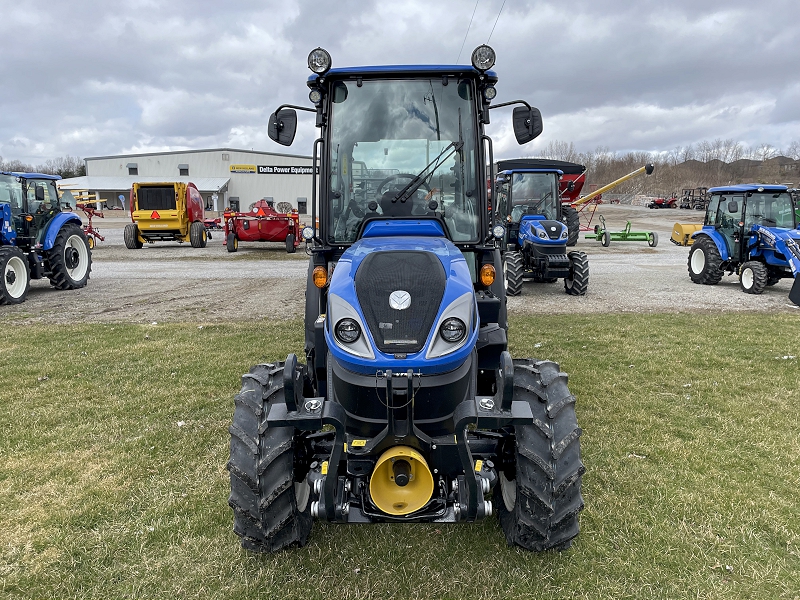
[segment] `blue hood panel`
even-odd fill
[[[396,372],[410,370],[424,374],[446,373],[457,368],[469,357],[476,344],[479,326],[472,278],[464,256],[458,248],[446,238],[433,236],[430,231],[431,225],[441,229],[436,221],[377,221],[368,225],[364,236],[347,249],[337,263],[330,283],[325,335],[329,351],[340,364],[350,371],[373,375],[378,371],[392,370]],[[422,350],[399,358],[379,350],[370,331],[355,289],[355,275],[366,257],[375,252],[416,252],[433,253],[441,263],[446,277],[445,291],[431,331],[425,332],[426,340]],[[442,343],[439,339],[439,325],[444,318],[451,316],[458,305],[467,326],[466,341],[455,350],[441,356],[426,358],[435,342],[439,348]],[[335,324],[331,320],[354,315],[360,318],[362,333],[370,350],[357,355],[348,351],[333,338],[332,329]],[[375,226],[372,235],[377,231],[400,227],[401,234],[389,237],[367,237],[371,225]],[[342,301],[354,310],[349,316],[333,305],[341,306]],[[408,235],[417,225],[423,229],[422,234]],[[464,295],[470,295],[468,307],[464,313]],[[416,292],[412,284],[406,291],[414,298]],[[389,302],[387,298],[375,302]]]

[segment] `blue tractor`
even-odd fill
[[[503,257],[504,277],[507,295],[514,296],[521,294],[524,278],[539,282],[552,283],[563,277],[566,294],[585,296],[589,279],[588,255],[580,251],[566,251],[569,240],[569,228],[565,221],[559,189],[559,180],[563,174],[561,170],[553,168],[516,168],[499,172],[496,184],[497,216],[507,227],[503,244],[504,248]]]
[[[230,429],[230,504],[234,514],[234,529],[244,548],[261,553],[306,543],[315,518],[335,523],[474,522],[496,513],[509,544],[532,550],[565,549],[578,533],[578,513],[582,509],[580,435],[567,377],[553,361],[511,358],[507,346],[507,326],[501,255],[505,227],[496,224],[486,196],[487,166],[492,164],[492,140],[483,133],[492,109],[514,104],[514,132],[520,144],[534,139],[542,130],[540,111],[521,101],[491,105],[495,95],[494,50],[483,45],[474,51],[471,66],[392,66],[331,69],[330,55],[320,47],[309,54],[311,107],[283,106],[270,117],[269,137],[286,146],[294,140],[298,110],[312,111],[322,135],[313,143],[313,162],[320,167],[313,180],[312,224],[302,232],[311,250],[306,293],[305,364],[291,353],[284,362],[255,365],[243,378]]]
[[[726,273],[738,273],[743,292],[760,295],[767,286],[773,285],[783,278],[795,278],[789,297],[794,303],[800,305],[800,230],[792,197],[786,186],[776,185],[748,184],[712,188],[703,227],[691,236],[694,240],[688,257],[688,269],[691,280],[699,284],[713,285],[719,282]]]
[[[30,280],[48,277],[55,288],[63,290],[82,288],[86,285],[91,269],[91,251],[79,217],[71,212],[62,212],[61,202],[56,185],[59,176],[35,173],[0,172],[0,290],[0,304],[17,304],[25,301],[30,287]]]

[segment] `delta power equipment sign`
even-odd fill
[[[279,166],[275,165],[230,165],[230,173],[253,173],[273,175],[312,175],[312,166],[286,165]]]

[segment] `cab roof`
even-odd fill
[[[507,169],[498,173],[498,175],[518,173],[555,173],[560,176],[564,174],[563,170],[552,168],[521,168],[517,169],[516,168],[512,169]]]
[[[756,192],[760,188],[768,192],[783,192],[788,190],[787,186],[771,184],[740,184],[738,185],[721,186],[708,189],[709,193],[714,194],[739,193]]]
[[[10,172],[0,171],[0,174],[5,175],[9,175],[17,177],[24,179],[37,179],[58,180],[63,179],[58,175],[54,175],[38,173]]]
[[[425,76],[466,75],[477,78],[481,76],[481,72],[470,65],[383,65],[381,66],[368,66],[333,68],[324,74],[324,78],[344,79],[361,76],[366,77],[400,77],[404,76],[415,77]],[[488,82],[494,84],[499,80],[495,71],[490,70],[483,73]],[[308,77],[308,87],[316,86],[319,76],[315,74]]]

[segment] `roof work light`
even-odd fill
[[[495,64],[496,56],[495,52],[489,45],[480,45],[473,51],[471,59],[472,65],[479,71],[484,72],[491,68]]]
[[[324,75],[331,67],[331,58],[329,53],[320,47],[318,47],[310,52],[308,56],[308,66],[310,70],[318,75]]]

